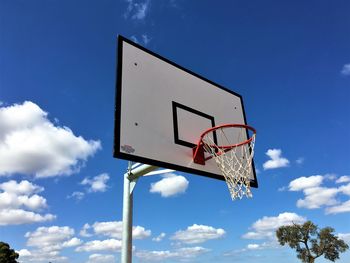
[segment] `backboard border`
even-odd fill
[[[241,103],[245,125],[247,125],[246,117],[243,100],[241,95],[218,84],[190,70],[185,68],[166,58],[152,51],[151,51],[140,45],[121,35],[118,35],[117,42],[117,46],[116,59],[117,63],[116,72],[116,84],[115,103],[114,126],[114,134],[113,157],[126,160],[143,163],[175,170],[187,173],[194,174],[224,181],[224,177],[219,175],[173,164],[139,156],[137,156],[126,153],[120,151],[120,136],[121,132],[119,122],[121,119],[122,76],[122,68],[123,42],[127,43],[169,64],[183,71],[212,85],[238,97],[239,97]],[[254,179],[250,180],[250,186],[258,189],[258,184],[256,174],[254,161],[253,159],[252,164]],[[248,130],[247,132],[247,138],[248,136]]]

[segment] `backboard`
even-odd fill
[[[116,93],[115,126],[114,157],[209,177],[217,179],[225,180],[213,159],[209,160],[203,165],[193,162],[192,148],[196,145],[202,132],[212,127],[223,124],[230,123],[246,124],[246,120],[242,98],[240,95],[180,66],[157,54],[119,35],[118,42],[118,59]],[[250,183],[253,188],[258,186],[253,162],[250,174]]]

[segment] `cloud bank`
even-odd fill
[[[0,108],[0,175],[11,175],[16,173],[34,175],[38,178],[62,175],[69,175],[78,172],[81,167],[86,162],[87,158],[94,155],[101,147],[100,141],[91,140],[87,141],[83,137],[74,135],[72,131],[67,127],[63,127],[55,126],[47,117],[48,113],[42,110],[39,106],[32,102],[27,101],[22,104],[15,104],[11,106]]]
[[[307,177],[300,177],[290,182],[288,187],[290,191],[302,191],[305,197],[298,199],[296,205],[300,208],[313,209],[317,209],[325,207],[325,214],[336,214],[341,213],[350,212],[350,199],[342,201],[341,195],[349,197],[350,195],[350,189],[349,176],[342,176],[338,178],[333,174],[331,175],[328,174],[324,175],[314,175]],[[335,181],[336,186],[331,187],[322,185],[326,181]]]
[[[190,226],[185,230],[180,230],[175,233],[170,239],[186,244],[196,244],[205,242],[209,240],[222,238],[226,234],[225,230],[221,228],[217,228],[217,229],[211,226],[192,224],[194,225]]]
[[[275,232],[278,227],[285,225],[290,225],[294,223],[297,224],[304,223],[307,219],[295,213],[289,212],[285,212],[280,214],[277,216],[270,216],[272,217],[265,216],[257,221],[251,226],[251,230],[242,236],[245,239],[252,239],[256,240],[263,239],[275,239]]]
[[[26,180],[19,182],[12,180],[5,182],[0,184],[0,225],[16,225],[41,222],[50,221],[56,218],[56,216],[51,214],[42,214],[39,212],[46,208],[47,208],[47,200],[43,197],[37,194],[45,189],[37,185],[33,184]]]

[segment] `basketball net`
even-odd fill
[[[252,194],[250,186],[250,176],[252,173],[252,162],[254,154],[255,136],[255,132],[251,137],[250,142],[237,144],[240,141],[244,141],[247,136],[247,130],[242,127],[221,127],[215,130],[217,141],[222,145],[232,145],[230,146],[218,146],[214,141],[213,131],[204,135],[202,139],[202,146],[207,153],[212,156],[223,175],[228,186],[232,199],[234,200],[238,198],[242,199],[243,196],[252,197]],[[234,136],[232,136],[232,132],[225,132],[225,130],[232,130],[231,128],[235,129]]]

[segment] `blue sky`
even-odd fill
[[[350,3],[344,0],[336,1],[211,1],[156,0],[96,1],[38,0],[34,1],[0,0],[0,240],[7,242],[20,253],[20,262],[120,262],[120,231],[122,215],[122,196],[123,176],[128,162],[112,158],[117,35],[122,35],[191,70],[242,95],[244,99],[248,123],[258,130],[255,161],[258,172],[259,188],[252,191],[255,198],[232,202],[224,182],[178,172],[165,176],[156,175],[140,179],[135,189],[134,202],[134,262],[253,262],[298,262],[293,250],[279,246],[273,235],[278,225],[311,220],[321,227],[332,226],[340,237],[350,243],[350,144],[347,136],[349,128],[350,68]],[[341,255],[339,262],[350,262],[350,251]]]

